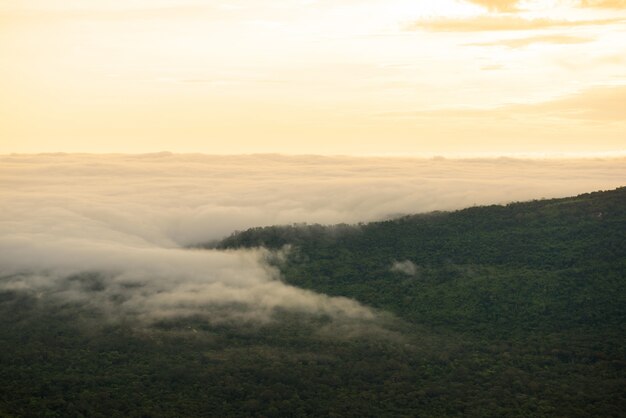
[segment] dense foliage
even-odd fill
[[[234,234],[219,244],[220,249],[261,246],[278,249],[288,244],[292,246],[287,262],[280,266],[288,283],[334,295],[350,296],[369,305],[391,311],[410,322],[491,336],[527,335],[529,331],[561,331],[567,329],[623,329],[626,304],[626,187],[614,191],[582,195],[574,198],[537,201],[499,206],[476,207],[449,213],[431,213],[357,226],[341,225],[331,227],[299,225],[257,228]],[[408,263],[413,271],[405,272],[391,268],[397,262]]]
[[[109,320],[105,314],[79,304],[53,304],[14,290],[0,293],[0,417],[27,416],[58,417],[299,416],[478,416],[482,417],[523,416],[624,416],[626,405],[626,188],[568,198],[472,208],[455,212],[420,215],[356,226],[300,225],[258,228],[234,234],[216,246],[223,248],[264,246],[275,249],[289,248],[286,257],[273,258],[288,283],[321,292],[353,298],[381,312],[376,320],[342,319],[277,311],[271,323],[211,323],[199,317],[173,319],[149,325]]]

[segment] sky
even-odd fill
[[[624,0],[266,0],[252,1],[230,0],[0,0],[0,153],[78,152],[95,153],[143,153],[167,150],[178,153],[233,154],[250,153],[384,155],[564,155],[589,156],[622,154],[626,153],[626,4]]]

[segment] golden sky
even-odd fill
[[[162,150],[224,154],[263,152],[360,155],[573,154],[623,153],[626,149],[626,0],[434,0],[19,0],[0,0],[0,152],[149,152]]]

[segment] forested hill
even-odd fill
[[[235,233],[218,244],[219,249],[262,246],[275,249],[291,245],[286,262],[279,266],[287,283],[334,295],[352,297],[366,304],[391,311],[410,322],[488,335],[579,329],[623,331],[626,320],[626,187],[614,190],[590,193],[574,197],[477,207],[451,212],[437,212],[354,226],[342,224],[333,226],[301,225],[262,227]]]
[[[37,293],[7,285],[0,290],[0,417],[359,417],[624,417],[626,402],[626,188],[569,198],[473,208],[447,213],[433,213],[355,226],[293,226],[257,228],[233,235],[218,245],[222,248],[262,246],[278,249],[290,244],[284,257],[270,257],[288,283],[333,295],[345,295],[377,309],[373,318],[351,318],[323,313],[272,309],[270,321],[242,320],[220,321],[221,314],[245,313],[244,306],[207,303],[194,312],[146,322],[132,315],[113,316],[107,307],[133,303],[126,298],[114,298],[111,305],[97,304],[116,282],[115,277],[89,271],[57,280],[65,287]],[[80,289],[93,297],[88,303],[63,296],[66,289]],[[2,276],[0,284],[11,283],[11,276]],[[181,280],[175,270],[171,280]]]

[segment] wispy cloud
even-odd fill
[[[0,260],[1,266],[0,291],[25,292],[47,303],[72,303],[96,309],[113,317],[133,318],[148,322],[166,318],[186,316],[202,316],[211,322],[236,321],[269,321],[275,309],[314,314],[325,314],[337,318],[374,318],[371,311],[352,300],[327,296],[289,286],[279,280],[277,271],[267,266],[264,259],[272,254],[262,250],[228,252],[218,251],[201,251],[133,245],[123,240],[105,241],[86,234],[83,238],[41,233],[37,236],[16,232],[0,237]]]
[[[468,0],[469,2],[485,7],[491,11],[504,12],[514,12],[518,11],[517,5],[519,4],[519,0]]]
[[[475,120],[485,124],[499,120],[507,121],[512,123],[516,120],[542,122],[560,120],[565,124],[575,122],[598,124],[626,124],[626,109],[620,104],[626,102],[626,86],[620,85],[618,86],[600,86],[548,101],[523,104],[508,104],[500,106],[487,108],[454,108],[408,112],[390,112],[380,116],[398,118],[411,118],[434,121],[445,120],[449,123],[461,120]]]
[[[616,9],[626,9],[626,0],[581,0],[580,4],[582,7],[591,8]]]
[[[531,105],[524,105],[510,106],[504,110],[514,112],[542,113],[565,118],[595,121],[616,122],[626,122],[626,109],[623,105],[626,101],[626,85],[618,86],[602,86],[591,89],[559,99],[548,102]]]
[[[620,18],[585,20],[560,20],[543,18],[529,19],[517,16],[504,15],[502,16],[482,15],[468,18],[450,18],[424,19],[413,22],[405,26],[406,30],[422,30],[442,32],[470,32],[493,31],[520,31],[544,29],[575,27],[597,25],[606,25],[624,22],[624,19]]]
[[[414,263],[409,260],[403,261],[394,261],[391,266],[390,271],[395,272],[402,273],[409,276],[415,276],[418,271],[418,267]]]
[[[490,11],[511,13],[520,11],[519,6],[521,2],[520,0],[466,0],[466,1],[485,7]],[[616,9],[622,9],[626,8],[626,0],[580,0],[577,5],[584,8]]]
[[[472,46],[503,46],[511,48],[520,48],[539,43],[542,44],[556,44],[563,45],[587,43],[593,41],[593,39],[584,37],[564,35],[540,35],[523,38],[505,39],[489,42],[471,43],[465,45]]]
[[[523,116],[541,120],[551,118],[577,120],[593,122],[626,122],[626,108],[620,104],[626,103],[626,86],[601,86],[549,101],[527,104],[513,104],[487,109],[447,109],[428,112],[415,112],[416,116],[421,115],[425,117],[434,116],[442,117],[475,118],[483,117],[488,118],[514,118]]]

